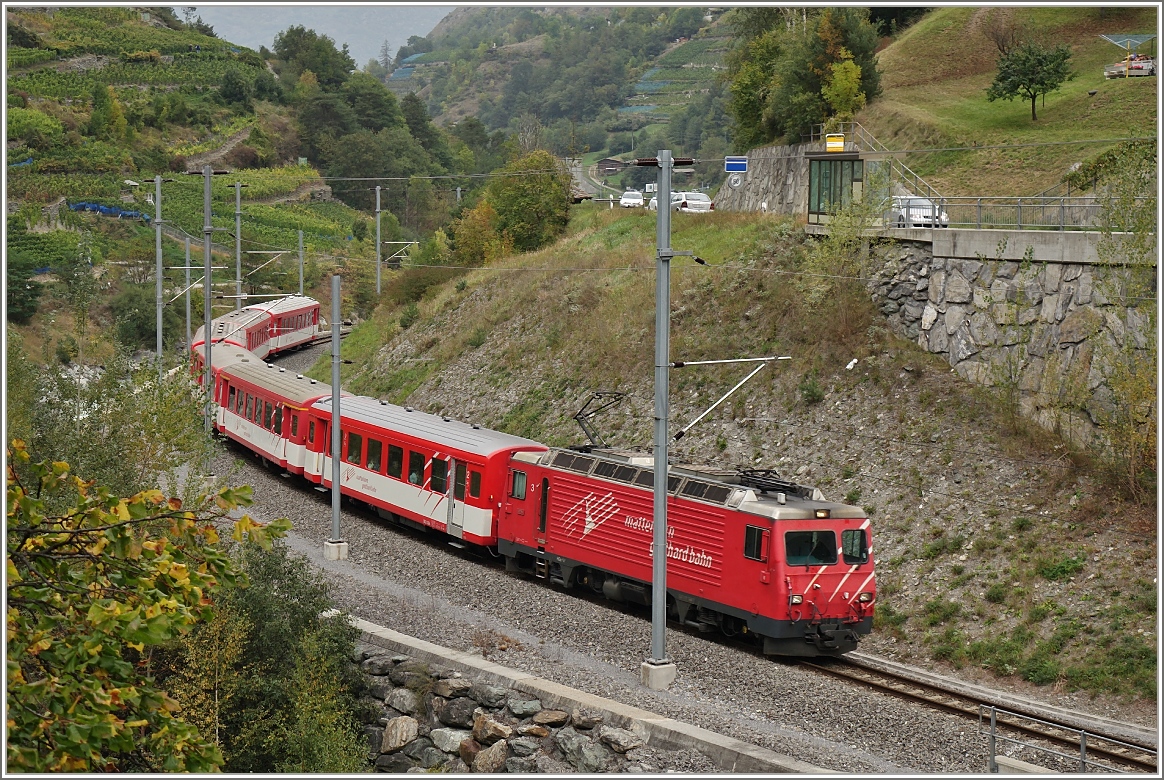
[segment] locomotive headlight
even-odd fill
[[[794,605],[801,604],[803,601],[803,595],[799,594],[795,594],[790,596],[790,603]]]
[[[822,519],[826,519],[830,517],[830,510],[826,508],[819,508],[814,510],[815,518]]]
[[[858,602],[867,603],[872,601],[873,595],[871,592],[860,592],[857,598]]]

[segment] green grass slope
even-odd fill
[[[1120,58],[1120,50],[1098,36],[1102,34],[1154,32],[1158,22],[1155,8],[950,8],[936,9],[907,30],[878,56],[884,94],[855,117],[881,142],[892,149],[1003,145],[1013,148],[919,154],[904,157],[905,163],[946,196],[1029,196],[1058,183],[1074,162],[1084,161],[1111,147],[1112,143],[1080,144],[1066,142],[1156,135],[1158,80],[1155,76],[1105,81],[1102,66]],[[1072,50],[1070,65],[1075,77],[1037,104],[1037,122],[1030,119],[1030,103],[1020,100],[987,102],[986,91],[994,78],[997,49],[984,33],[992,17],[1008,18],[1023,24],[1048,45],[1067,44]],[[1032,143],[1061,143],[1057,146],[1021,147]]]

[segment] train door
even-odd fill
[[[446,484],[447,511],[446,520],[447,533],[459,539],[463,538],[463,531],[465,511],[464,504],[465,464],[451,457],[448,461],[449,468],[454,478]]]
[[[287,464],[287,439],[284,433],[283,428],[284,419],[289,416],[289,410],[283,404],[276,404],[273,423],[273,429],[276,436],[274,448],[274,453],[275,460],[285,467]]]

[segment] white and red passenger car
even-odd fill
[[[487,547],[505,556],[508,570],[524,572],[563,587],[587,588],[617,601],[650,604],[652,571],[653,457],[607,450],[581,451],[551,448],[537,442],[371,398],[345,394],[341,399],[340,492],[370,506],[383,518],[449,535],[459,543]],[[876,592],[869,520],[862,508],[828,501],[815,489],[781,480],[767,473],[732,473],[672,464],[668,471],[668,616],[688,626],[761,638],[765,653],[792,656],[838,655],[851,650],[871,631]],[[331,386],[266,363],[241,343],[213,351],[217,430],[269,461],[320,486],[331,487]],[[271,307],[270,317],[318,316],[318,303],[297,297],[286,309]],[[290,348],[268,337],[263,356]],[[245,320],[235,311],[232,323]]]

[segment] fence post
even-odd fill
[[[988,768],[990,773],[998,773],[998,766],[995,759],[996,757],[996,710],[992,705],[991,709],[989,741],[989,761]]]
[[[977,229],[981,229],[982,225],[982,201],[981,197],[978,197],[976,203],[976,215]]]
[[[1020,198],[1017,202],[1016,214],[1017,228],[1020,229],[1022,228],[1022,199]]]
[[[1059,227],[1060,231],[1065,230],[1065,208],[1064,199],[1060,197],[1059,222]]]
[[[1087,773],[1086,748],[1086,739],[1087,731],[1080,731],[1080,765],[1079,769],[1080,773]]]

